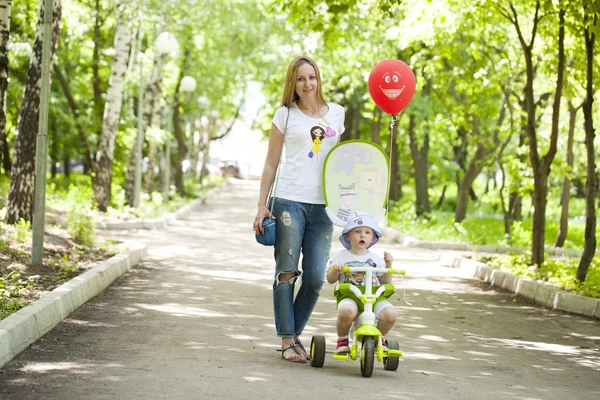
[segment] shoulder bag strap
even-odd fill
[[[281,150],[279,159],[276,173],[274,181],[267,197],[267,205],[269,205],[269,199],[273,197],[270,207],[269,212],[272,213],[274,205],[276,194],[278,178],[279,178],[279,173],[282,161],[283,154],[285,145],[285,139],[287,132],[287,128],[289,120],[290,111],[288,106],[288,111],[287,115],[286,122],[283,134],[283,138]]]

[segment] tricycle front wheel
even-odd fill
[[[363,340],[361,352],[361,358],[360,362],[361,368],[361,373],[363,377],[370,377],[373,371],[375,351],[374,348],[374,341],[373,337],[369,337],[365,336]]]

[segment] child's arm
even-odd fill
[[[337,282],[339,278],[339,274],[345,266],[342,264],[334,264],[336,265],[332,265],[331,269],[328,270],[326,276],[328,283],[332,284]]]
[[[393,257],[390,253],[386,252],[384,252],[384,257],[385,267],[389,269],[390,268],[392,267],[393,261]],[[393,282],[392,281],[392,275],[390,274],[383,274],[378,277],[378,278],[381,284],[385,284]]]

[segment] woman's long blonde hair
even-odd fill
[[[325,105],[326,103],[323,95],[321,81],[320,71],[314,60],[306,56],[297,56],[290,64],[288,68],[285,82],[283,98],[282,99],[281,106],[289,107],[290,106],[299,99],[299,97],[295,90],[299,67],[305,64],[309,64],[314,68],[317,81],[317,101],[321,103],[320,105]]]

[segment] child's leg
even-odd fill
[[[392,329],[397,319],[398,312],[396,308],[392,304],[387,301],[382,301],[377,303],[375,308],[375,313],[378,319],[377,326],[378,329],[384,337],[391,329]]]
[[[338,305],[338,315],[337,319],[336,324],[337,333],[340,338],[347,337],[352,324],[358,313],[358,308],[354,301],[350,299],[342,299]]]

